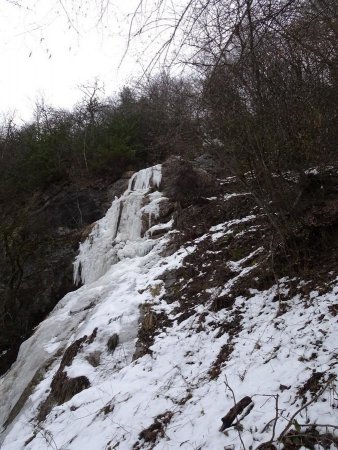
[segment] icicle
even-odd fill
[[[133,175],[129,181],[128,188],[120,198],[114,200],[105,217],[97,222],[86,241],[80,244],[79,253],[74,262],[74,283],[79,284],[81,281],[86,284],[95,281],[107,272],[111,265],[122,259],[145,255],[150,251],[154,244],[153,240],[141,237],[142,229],[142,214],[149,214],[149,228],[151,224],[151,217],[157,217],[159,209],[158,203],[162,195],[158,192],[149,193],[150,189],[159,187],[162,178],[161,165],[157,165],[146,169],[141,170]],[[149,194],[150,203],[143,208],[144,199]]]

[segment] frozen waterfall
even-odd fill
[[[14,425],[13,436],[16,441],[17,428],[27,430],[35,427],[35,422],[27,418],[36,417],[41,400],[45,399],[56,371],[60,364],[60,355],[77,339],[97,333],[95,341],[87,348],[80,351],[71,367],[67,367],[67,373],[69,377],[86,375],[94,386],[109,379],[109,384],[113,372],[126,366],[131,362],[135,347],[139,316],[139,306],[149,300],[148,285],[158,283],[154,279],[157,272],[151,273],[152,267],[158,263],[161,258],[159,252],[165,243],[165,239],[151,239],[152,231],[162,230],[168,232],[168,223],[158,223],[153,219],[160,218],[160,203],[166,199],[158,190],[162,177],[161,164],[136,172],[130,180],[127,189],[120,198],[116,198],[104,218],[96,222],[89,236],[80,246],[79,253],[74,264],[74,279],[78,282],[82,281],[84,285],[64,297],[45,320],[40,323],[33,335],[22,344],[16,361],[11,368],[0,380],[0,448],[15,449],[26,447],[22,444],[2,444]],[[105,344],[115,332],[119,335],[120,348],[113,355],[105,350]],[[86,358],[96,352],[102,355],[100,365],[93,367]],[[35,449],[46,448],[43,441],[40,447],[38,438],[36,443],[29,444]],[[35,381],[39,379],[43,379],[41,385]]]
[[[149,233],[145,232],[151,227],[151,219],[157,217],[159,209],[159,202],[162,197],[160,193],[154,189],[158,188],[162,179],[161,164],[141,170],[132,176],[127,189],[120,198],[115,198],[105,217],[97,222],[86,240],[80,245],[79,252],[74,263],[74,282],[78,285],[81,281],[85,284],[95,281],[107,272],[111,265],[125,258],[146,255],[154,245],[154,240],[149,238]]]

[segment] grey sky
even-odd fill
[[[120,68],[119,67],[125,48],[128,29],[126,15],[134,10],[137,0],[118,0],[110,1],[110,7],[100,22],[95,0],[85,1],[77,0],[61,3],[57,0],[24,0],[24,6],[20,8],[5,0],[0,3],[0,54],[1,60],[0,83],[1,95],[0,114],[15,110],[18,118],[28,119],[33,109],[35,100],[43,95],[47,102],[56,106],[69,107],[75,103],[81,95],[77,86],[83,84],[91,84],[96,77],[104,82],[107,95],[111,94],[130,78],[141,74],[141,68],[137,61],[140,49],[132,45]],[[71,22],[67,19],[66,12],[62,9],[61,4],[66,4]],[[80,10],[69,8],[72,4],[76,6],[83,5]]]

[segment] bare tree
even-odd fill
[[[174,6],[169,0],[160,0],[155,6],[141,0],[130,22],[129,41],[156,27],[164,38],[155,51],[146,69],[149,73],[159,63],[172,67],[179,62],[197,71],[204,79],[202,101],[205,137],[208,142],[216,142],[227,168],[232,170],[253,193],[260,206],[264,208],[279,235],[278,241],[285,241],[303,225],[304,218],[299,212],[298,200],[304,187],[304,172],[314,166],[323,171],[328,164],[337,163],[336,143],[338,135],[337,119],[338,113],[338,5],[334,0],[187,0]]]
[[[10,112],[4,116],[1,122],[0,131],[0,160],[3,161],[7,156],[7,152],[10,145],[10,142],[14,134],[16,125],[15,124],[15,112]]]

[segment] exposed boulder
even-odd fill
[[[108,340],[107,345],[107,349],[108,347],[109,352],[114,353],[115,350],[119,343],[119,338],[118,334],[114,333]]]
[[[86,335],[72,343],[65,351],[59,367],[51,382],[49,395],[47,397],[40,405],[38,417],[37,417],[39,421],[43,421],[49,413],[55,404],[60,405],[70,400],[73,396],[90,387],[90,382],[86,376],[78,376],[71,379],[67,374],[66,366],[67,367],[71,366],[74,359],[81,350],[83,346],[91,344],[95,338],[97,333],[97,329],[95,329],[90,336]]]
[[[180,202],[183,207],[199,201],[200,199],[216,195],[218,191],[218,184],[214,176],[202,169],[194,168],[193,164],[178,157],[172,157],[163,164],[163,177],[161,185],[161,190],[163,191],[164,195],[175,201]]]

